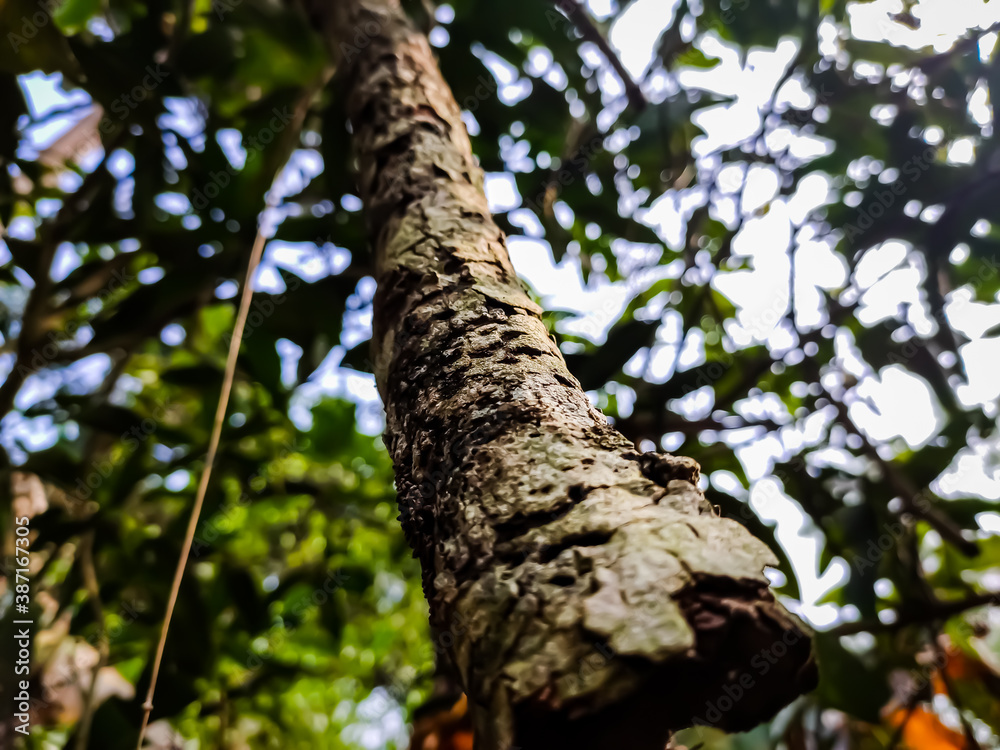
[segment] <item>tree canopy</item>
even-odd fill
[[[959,2],[947,27],[942,3],[734,2],[414,2],[403,5],[429,35],[486,174],[491,207],[573,373],[622,432],[644,450],[664,449],[698,460],[709,500],[768,544],[781,562],[770,578],[781,599],[815,628],[820,687],[747,735],[688,729],[677,742],[707,747],[995,747],[1000,741],[1000,639],[995,608],[1000,589],[1000,495],[996,461],[1000,176],[991,100],[1000,81],[995,7]],[[437,659],[449,645],[430,633],[418,566],[401,534],[369,354],[374,286],[340,81],[306,7],[272,0],[6,2],[0,3],[0,225],[0,417],[5,584],[0,584],[2,629],[12,628],[14,517],[31,517],[34,728],[27,747],[134,748],[153,653],[210,433],[242,279],[258,229],[267,237],[217,460],[167,644],[149,738],[161,748],[183,738],[218,747],[407,747],[409,721],[460,748],[467,739],[445,692],[445,713],[432,712]],[[6,685],[15,664],[3,651],[4,743],[14,736]],[[736,686],[703,712],[706,723],[739,697]],[[374,32],[360,27],[341,54],[363,49]]]

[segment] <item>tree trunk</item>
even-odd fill
[[[802,625],[774,601],[762,569],[777,563],[769,549],[735,521],[718,518],[698,487],[699,467],[691,458],[640,453],[591,406],[510,265],[503,234],[492,220],[461,115],[424,36],[411,26],[395,0],[338,0],[313,6],[338,59],[359,164],[359,184],[374,249],[377,280],[373,344],[376,378],[387,413],[386,442],[394,461],[402,524],[419,560],[436,638],[454,662],[474,710],[477,748],[664,748],[670,730],[700,722],[737,731],[766,719],[816,682],[809,638]]]

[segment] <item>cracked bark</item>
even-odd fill
[[[816,682],[806,629],[773,600],[762,570],[776,561],[766,546],[733,520],[717,518],[697,485],[699,466],[689,458],[639,453],[590,404],[511,267],[503,235],[492,220],[461,115],[424,36],[410,25],[394,0],[340,0],[312,6],[338,60],[358,159],[358,179],[377,265],[373,344],[376,378],[387,413],[386,442],[394,461],[402,525],[420,563],[433,626],[457,668],[474,712],[477,748],[663,748],[670,731],[699,721],[738,731],[766,719]]]

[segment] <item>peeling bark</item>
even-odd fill
[[[684,457],[639,453],[590,404],[511,267],[502,233],[492,220],[458,106],[441,76],[426,38],[411,27],[394,0],[340,0],[316,5],[339,63],[358,157],[360,188],[375,254],[377,282],[373,345],[377,383],[387,412],[387,444],[394,460],[402,524],[421,564],[433,625],[456,665],[475,712],[477,748],[663,748],[669,731],[699,722],[739,731],[766,719],[816,682],[806,629],[772,599],[762,569],[777,562],[768,548],[735,521],[718,518],[698,487],[699,465]]]

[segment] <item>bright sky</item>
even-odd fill
[[[863,300],[862,319],[871,325],[896,312],[899,303],[915,301],[919,263],[902,243],[890,242],[868,252],[853,275],[825,242],[817,240],[805,219],[811,209],[828,201],[829,187],[824,177],[807,178],[792,197],[778,197],[778,179],[767,165],[752,168],[742,207],[745,212],[770,203],[769,212],[748,222],[734,243],[734,253],[753,259],[752,269],[717,276],[712,282],[739,310],[727,333],[737,347],[764,340],[775,350],[790,348],[791,338],[781,322],[794,292],[796,320],[805,325],[817,320],[820,290],[849,288]],[[792,607],[820,628],[855,614],[817,603],[847,572],[843,560],[818,570],[821,534],[770,476],[774,464],[802,446],[818,444],[823,414],[760,440],[729,439],[753,482],[749,500],[763,519],[778,523],[778,538],[792,560],[802,591],[803,605]],[[525,232],[508,240],[513,263],[551,308],[580,313],[564,329],[600,341],[631,298],[657,278],[674,277],[682,270],[675,265],[645,269],[614,285],[596,272],[585,286],[578,261],[570,254],[557,266],[536,222],[522,212],[514,216]],[[773,52],[752,50],[743,68],[736,53],[717,38],[707,39],[702,50],[723,60],[715,70],[680,73],[683,83],[734,95],[736,101],[701,112],[697,123],[707,132],[695,151],[705,161],[713,150],[746,137],[758,128],[759,111],[796,50],[790,41]],[[841,368],[859,381],[848,401],[852,418],[876,441],[900,437],[916,447],[934,436],[941,410],[926,383],[898,366],[873,373],[862,361],[849,336],[840,333],[836,341]],[[887,13],[903,10],[899,0],[878,0],[851,6],[852,34],[862,39],[882,39],[917,48],[930,44],[942,51],[969,28],[1000,21],[1000,3],[977,0],[924,0],[912,11],[923,22],[919,31],[888,22]],[[960,289],[950,296],[947,314],[972,340],[961,349],[970,381],[958,389],[959,398],[968,405],[991,403],[1000,396],[994,365],[1000,358],[1000,340],[983,335],[1000,321],[1000,306],[969,303],[967,293]],[[362,426],[373,435],[382,429],[381,409],[371,376],[338,366],[346,348],[338,345],[311,382],[300,386],[292,404],[296,421],[308,422],[308,406],[325,393],[345,395],[361,404]],[[675,1],[636,0],[612,28],[610,39],[633,76],[640,80],[650,64],[656,39],[672,18]],[[271,242],[255,281],[257,289],[281,290],[276,266],[291,268],[308,280],[344,268],[350,257],[336,246]],[[21,77],[35,117],[74,103],[81,109],[30,131],[26,157],[48,146],[87,113],[88,97],[81,92],[62,92],[58,78],[37,74]],[[946,496],[971,493],[1000,498],[1000,480],[987,464],[997,445],[971,445],[937,489]],[[668,246],[677,247],[683,227],[677,215],[702,201],[696,190],[667,192],[643,215]],[[660,344],[630,362],[628,372],[661,381],[670,377],[678,342],[665,334],[677,330],[677,314],[665,307]],[[35,448],[50,445],[55,435],[48,420],[8,416],[1,425],[0,442],[17,460],[16,436]],[[303,147],[283,175],[280,192],[291,195],[323,168],[318,152]],[[523,94],[520,72],[484,50],[477,51],[501,81],[500,98],[514,104]],[[510,172],[487,175],[487,195],[494,210],[513,208],[521,202]],[[71,366],[73,386],[83,393],[95,387],[106,373],[109,363],[102,354]],[[20,409],[51,395],[63,380],[53,373],[33,375],[16,402]],[[348,347],[369,337],[372,316],[363,306],[347,316],[344,342]],[[659,248],[621,243],[616,248],[621,265],[646,266],[659,256]],[[198,128],[191,101],[171,100],[171,125],[180,130]],[[690,418],[711,410],[710,391],[693,393],[678,406]],[[698,342],[689,339],[678,361],[681,370],[699,365],[704,356]],[[61,279],[80,263],[69,246],[57,255],[53,274]],[[218,140],[235,165],[244,158],[236,131],[222,133]],[[168,193],[157,200],[163,210],[182,215],[190,209],[186,196]],[[789,145],[800,154],[823,153],[829,144],[804,136]],[[787,416],[783,407],[764,398],[744,404],[746,410]],[[278,346],[290,381],[299,351],[287,340]],[[7,228],[13,237],[32,238],[36,227],[24,217]],[[714,207],[719,217],[731,221],[736,214],[735,198],[723,198]],[[604,70],[600,79],[611,100],[622,90],[612,71]],[[991,117],[985,94],[969,104],[980,123]],[[794,79],[784,86],[782,97],[800,102],[808,96]],[[589,0],[594,16],[607,17],[615,0]],[[982,529],[1000,532],[1000,514],[981,514]],[[131,172],[130,156],[121,155],[110,166],[124,178]],[[970,142],[952,150],[951,159],[968,160],[975,145]],[[167,343],[179,341],[184,330],[172,325],[162,333]],[[728,178],[735,194],[742,178],[739,168],[731,166]],[[732,489],[733,478],[717,471],[712,483]],[[665,81],[649,78],[647,93],[654,99]],[[358,302],[371,302],[373,283],[360,287]],[[917,330],[927,330],[917,306],[910,307]],[[14,356],[1,353],[0,371],[9,371]],[[236,284],[220,285],[219,297],[233,296]],[[993,49],[994,34],[980,44],[983,56]],[[796,241],[794,279],[787,250]],[[827,456],[832,463],[847,461],[832,448]],[[820,37],[828,42],[834,30],[827,24]],[[0,264],[11,257],[0,241]],[[601,65],[600,56],[585,51],[588,60]],[[661,448],[670,449],[676,436],[667,436]],[[627,389],[619,389],[619,402],[628,402]],[[271,226],[281,217],[274,211],[266,220]],[[543,54],[531,64],[546,67]],[[92,153],[87,162],[95,165],[100,153]],[[183,159],[176,147],[167,157]]]
[[[744,199],[744,212],[771,203],[768,213],[747,223],[734,243],[734,252],[754,258],[751,271],[728,272],[712,282],[738,306],[737,324],[728,331],[738,345],[764,340],[780,351],[788,334],[778,324],[789,305],[789,243],[796,237],[795,294],[797,320],[805,325],[818,320],[819,290],[853,287],[861,297],[863,321],[870,325],[895,314],[901,303],[916,302],[921,271],[902,243],[890,242],[867,253],[851,279],[842,260],[823,242],[813,241],[804,217],[828,200],[829,185],[820,177],[806,179],[791,198],[778,198],[778,177],[769,166],[752,169]],[[796,429],[734,447],[753,485],[750,495],[752,505],[763,520],[777,522],[777,537],[793,562],[802,593],[802,607],[793,607],[816,627],[823,627],[858,613],[815,603],[846,576],[848,564],[838,559],[824,571],[817,569],[822,534],[770,476],[775,461],[787,460],[793,450],[818,443],[821,416]],[[844,371],[860,380],[848,404],[852,418],[875,441],[901,437],[916,448],[931,439],[940,425],[941,409],[926,382],[895,365],[876,373],[866,366],[849,336],[840,333],[835,341]],[[710,110],[697,121],[707,134],[696,150],[700,155],[737,142],[758,130],[759,111],[797,49],[788,41],[774,51],[752,50],[743,68],[736,51],[715,38],[703,44],[703,51],[723,60],[713,71],[681,73],[682,82],[734,96],[736,101]],[[527,238],[513,238],[510,244],[513,264],[544,298],[547,307],[580,310],[584,314],[574,322],[574,333],[600,332],[592,337],[599,342],[633,295],[646,287],[633,279],[612,285],[596,278],[585,288],[577,263],[568,258],[556,267],[546,245]],[[972,27],[988,27],[1000,20],[1000,4],[969,0],[924,0],[913,10],[922,27],[917,31],[889,21],[888,14],[904,10],[899,0],[879,0],[851,6],[852,32],[858,38],[944,51]],[[968,405],[993,403],[1000,395],[994,364],[1000,360],[1000,341],[982,335],[1000,320],[1000,307],[968,303],[967,291],[951,294],[946,314],[972,341],[961,349],[970,381],[958,389],[959,400]],[[612,28],[610,39],[633,78],[641,80],[649,68],[660,32],[672,21],[675,3],[658,0],[636,0]],[[1000,499],[1000,482],[986,458],[998,449],[995,443],[971,446],[936,489],[945,497],[971,493]],[[656,201],[644,219],[658,228],[667,244],[678,246],[683,228],[677,216],[686,196],[668,193]],[[487,185],[494,206],[516,205],[513,182],[497,174]],[[657,361],[672,363],[677,349],[675,340],[654,350],[645,374],[661,380],[670,376],[657,368]],[[689,400],[691,419],[709,413],[712,404],[695,392]],[[803,153],[824,153],[828,146],[817,139],[802,138],[793,146]],[[684,347],[679,369],[696,366],[703,361],[700,349]],[[980,122],[989,122],[990,112],[985,98],[974,98],[969,107]],[[982,514],[978,520],[983,531],[1000,532],[999,514]],[[796,80],[784,87],[781,97],[792,102],[806,95]],[[992,50],[997,36],[989,33],[979,45],[984,56]],[[736,485],[730,476],[711,477],[731,491]],[[606,2],[589,3],[597,16],[608,13]],[[620,94],[617,79],[608,71],[608,89]],[[735,206],[719,206],[720,215],[735,216]],[[927,332],[929,322],[913,319],[917,331]],[[830,449],[831,464],[846,460]],[[952,152],[955,161],[969,158]]]

